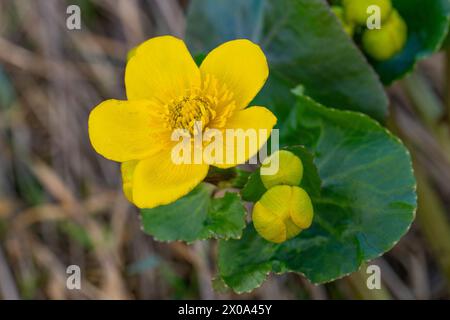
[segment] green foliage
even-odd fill
[[[340,23],[331,12],[329,6],[322,0],[253,0],[249,1],[233,0],[193,0],[189,9],[187,39],[191,48],[199,52],[206,52],[223,42],[237,38],[247,38],[261,45],[269,60],[270,70],[270,77],[265,87],[254,102],[272,108],[281,122],[286,119],[294,103],[290,90],[299,84],[303,85],[305,94],[325,105],[337,108],[363,112],[380,121],[384,120],[387,109],[387,98],[375,74],[360,52],[342,29]]]
[[[263,184],[260,175],[260,170],[258,169],[250,175],[248,181],[242,190],[241,193],[243,200],[248,201],[254,202],[258,201],[261,197],[267,190]]]
[[[161,206],[151,209],[145,209],[141,210],[142,220],[144,231],[152,235],[157,239],[163,241],[172,241],[179,240],[190,242],[201,239],[214,238],[239,238],[245,225],[245,216],[246,212],[238,195],[234,193],[227,193],[221,198],[212,198],[213,186],[206,184],[201,184],[190,193],[177,201],[168,205]]]
[[[301,187],[311,196],[320,196],[321,185],[321,181],[316,165],[314,164],[314,160],[313,156],[305,147],[299,146],[292,146],[290,147],[286,147],[285,149],[292,152],[301,159],[303,164],[304,170],[304,174],[302,180],[299,185]]]
[[[362,262],[375,258],[390,249],[409,228],[414,218],[416,205],[415,184],[409,154],[401,142],[373,120],[359,113],[340,111],[323,107],[306,97],[298,97],[295,117],[296,125],[292,127],[286,141],[301,143],[314,155],[314,162],[322,182],[321,195],[311,194],[315,213],[314,221],[311,228],[302,232],[296,237],[281,244],[273,244],[262,239],[250,224],[245,230],[242,239],[220,242],[219,265],[219,274],[228,286],[238,292],[248,291],[260,285],[269,272],[281,272],[292,271],[302,273],[315,284],[330,281],[357,270]],[[305,169],[305,178],[312,173]]]

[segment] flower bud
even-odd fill
[[[262,167],[267,168],[274,167],[279,169],[273,174],[261,174],[261,178],[262,182],[267,189],[277,185],[288,185],[297,186],[299,185],[303,175],[303,166],[301,160],[296,155],[289,151],[281,150],[274,153],[263,161]]]
[[[277,243],[281,243],[298,235],[302,230],[310,227],[313,217],[313,208],[311,200],[307,193],[301,187],[283,185],[276,186],[268,190],[254,206],[252,217],[254,226],[257,232],[265,239],[271,242]]]
[[[388,20],[382,24],[381,29],[366,30],[363,35],[362,40],[363,47],[366,53],[376,60],[381,61],[387,60],[391,58],[401,51],[404,47],[407,39],[407,25],[395,9]]]
[[[343,8],[339,6],[332,6],[331,9],[341,23],[345,32],[351,37],[353,36],[354,31],[354,27],[353,23],[347,21],[345,17]]]
[[[385,21],[390,16],[392,9],[392,5],[391,0],[343,0],[343,7],[345,14],[346,20],[354,23],[358,25],[366,25],[367,20],[369,16],[368,9],[371,5],[375,5],[380,8],[381,18],[381,22]]]

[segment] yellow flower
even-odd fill
[[[180,142],[172,140],[172,133],[178,129],[182,129],[193,135],[201,133],[195,125],[198,121],[202,121],[202,131],[209,129],[216,129],[223,133],[226,129],[265,129],[269,134],[276,122],[275,116],[266,108],[257,106],[246,108],[265,83],[268,76],[268,65],[264,54],[258,46],[247,40],[241,39],[224,43],[209,53],[199,68],[196,65],[183,41],[171,36],[164,36],[151,39],[141,44],[129,58],[125,73],[125,84],[128,101],[107,100],[95,107],[89,116],[89,136],[94,149],[106,158],[122,163],[122,171],[124,192],[129,200],[141,208],[149,208],[170,203],[187,194],[206,177],[210,164],[223,168],[231,167],[246,161],[257,152],[267,139],[258,137],[256,146],[245,146],[244,159],[235,158],[225,163],[209,163],[203,162],[192,164],[175,164],[171,156],[173,147]],[[224,138],[223,145],[224,152],[233,146],[233,139]]]
[[[301,231],[310,227],[313,217],[313,208],[311,200],[306,191],[299,187],[294,186],[280,185],[269,189],[254,206],[252,217],[256,231],[266,240],[276,243],[281,243],[298,235]]]

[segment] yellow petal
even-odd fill
[[[282,220],[288,219],[289,217],[290,200],[292,195],[292,187],[283,185],[271,188],[266,192],[264,194],[259,201],[263,206],[269,210],[272,214],[278,216]]]
[[[139,161],[128,161],[121,164],[121,171],[123,187],[123,191],[125,195],[126,198],[131,202],[133,201],[132,192],[132,180],[136,166],[137,165]]]
[[[226,129],[233,129],[233,131],[228,130],[224,130],[223,136],[224,144],[224,149],[223,153],[224,157],[223,163],[214,163],[214,166],[221,168],[229,168],[245,162],[256,154],[259,150],[266,142],[270,135],[272,129],[275,125],[277,120],[271,111],[263,107],[259,107],[255,106],[242,110],[236,112],[230,117],[225,125]]]
[[[166,103],[171,99],[185,95],[187,90],[200,86],[200,72],[183,41],[171,36],[162,36],[150,39],[138,46],[134,55],[132,55],[126,67],[125,76],[125,84],[128,99],[132,100],[137,99],[157,99]]]
[[[100,154],[109,159],[120,162],[145,158],[153,153],[157,152],[161,142],[160,138],[156,138],[156,133],[160,130],[158,124],[161,122],[155,114],[155,108],[147,101],[131,101],[107,100],[98,105],[91,111],[88,124],[89,128],[89,136],[94,149]]]
[[[305,190],[299,187],[292,187],[292,194],[290,208],[290,216],[293,222],[299,227],[303,229],[307,229],[311,226],[313,219],[313,208],[311,200],[309,196]]]
[[[234,93],[237,108],[241,109],[245,108],[261,89],[265,82],[268,76],[268,66],[266,58],[259,46],[248,40],[242,39],[227,42],[212,50],[205,58],[200,67],[202,78],[205,79],[209,75],[216,79],[221,83],[226,85],[227,89]]]
[[[204,164],[174,164],[172,160],[170,151],[161,151],[161,152],[147,159],[140,161],[136,167],[133,178],[133,203],[140,208],[152,208],[161,205],[168,204],[177,200],[190,192],[195,187],[206,177],[208,170],[208,165]]]
[[[303,229],[298,226],[290,219],[287,219],[283,222],[285,223],[286,231],[286,238],[287,240],[295,237],[300,234],[300,233]]]
[[[272,242],[276,243],[280,243],[284,242],[287,238],[286,226],[283,221],[277,216],[267,209],[259,202],[254,205],[252,216],[253,224],[257,232],[265,239]]]

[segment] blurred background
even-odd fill
[[[123,78],[127,52],[137,44],[155,35],[170,34],[183,37],[188,0],[85,0],[73,1],[51,0],[0,0],[0,299],[230,299],[447,299],[450,295],[450,136],[449,132],[450,114],[450,53],[442,52],[422,61],[414,73],[387,89],[391,101],[389,128],[401,137],[412,153],[418,181],[419,207],[416,220],[408,234],[387,254],[373,262],[381,267],[383,286],[381,290],[367,290],[365,268],[356,273],[326,285],[314,286],[300,275],[271,276],[264,285],[250,294],[238,295],[225,291],[214,291],[210,280],[215,274],[216,243],[212,241],[192,244],[157,242],[141,231],[138,210],[130,205],[122,196],[119,165],[101,158],[92,150],[87,133],[87,120],[90,109],[106,98],[125,99]],[[80,266],[82,274],[82,290],[67,290],[66,285],[66,268],[73,264]],[[82,30],[68,30],[66,26],[66,9],[72,3],[81,7]]]

